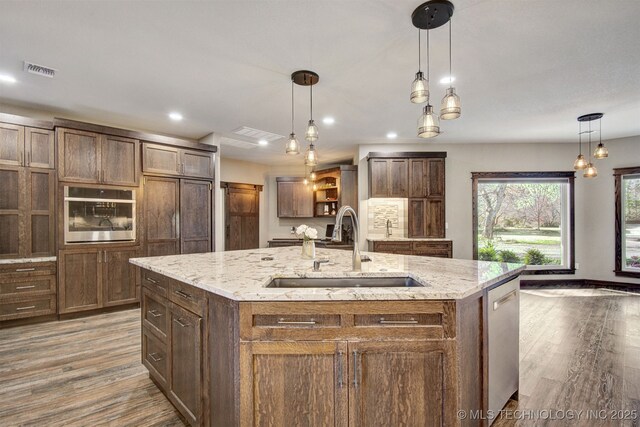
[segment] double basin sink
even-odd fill
[[[424,287],[422,284],[409,277],[345,277],[343,278],[276,278],[266,285],[267,288],[362,288],[366,287],[373,288],[390,287],[394,288],[407,287]]]

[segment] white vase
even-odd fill
[[[310,259],[314,259],[315,257],[315,244],[314,240],[308,239],[310,240],[303,240],[302,251],[302,257],[305,258]]]

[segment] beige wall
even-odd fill
[[[367,229],[368,170],[366,156],[369,152],[414,151],[446,151],[448,155],[446,161],[446,215],[448,226],[445,234],[454,241],[454,258],[472,259],[471,172],[486,171],[571,171],[577,152],[577,144],[440,144],[428,140],[421,144],[394,144],[386,141],[382,144],[360,145],[358,151],[360,215],[363,230]],[[640,283],[640,281],[624,278],[616,278],[612,271],[614,267],[614,229],[615,221],[613,168],[640,165],[640,136],[606,141],[611,157],[596,161],[599,177],[587,180],[577,173],[575,188],[576,214],[576,258],[579,268],[575,276],[566,275],[550,276],[545,278],[583,278]],[[366,239],[363,231],[360,239]]]

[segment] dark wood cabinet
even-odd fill
[[[24,197],[24,168],[6,166],[0,169],[0,212],[0,258],[15,258],[19,257],[26,252],[26,237]]]
[[[427,177],[425,185],[426,190],[425,197],[438,197],[445,198],[445,159],[426,159],[426,175]]]
[[[408,202],[408,236],[411,238],[423,238],[427,237],[427,200],[423,198],[410,198]]]
[[[314,198],[312,188],[303,183],[302,178],[277,178],[277,207],[278,217],[283,218],[306,218],[314,216]]]
[[[369,167],[370,197],[394,197],[403,198],[408,196],[409,176],[409,164],[407,159],[369,159]]]
[[[371,159],[369,162],[369,181],[370,185],[369,192],[369,196],[373,198],[384,197],[389,197],[389,185],[388,160],[384,159]]]
[[[214,179],[214,154],[211,152],[187,149],[150,143],[143,143],[143,172],[151,174],[158,174],[199,178]]]
[[[152,177],[144,177],[144,220],[147,256],[171,255],[180,253],[179,217],[180,207],[180,181],[174,178]]]
[[[226,251],[235,250],[254,249],[259,247],[259,224],[260,220],[259,216],[260,210],[259,206],[260,194],[262,190],[262,186],[258,185],[224,182],[221,185],[225,193],[225,222],[225,244],[224,248]]]
[[[40,263],[26,263],[4,264],[0,265],[0,321],[10,320],[49,315],[54,315],[56,311],[56,262],[42,262]]]
[[[409,255],[426,256],[448,258],[452,258],[452,250],[453,242],[450,240],[409,240],[405,241],[377,241],[369,242],[369,251],[376,252]]]
[[[64,181],[87,183],[98,183],[137,186],[139,181],[139,141],[132,139],[112,136],[91,132],[60,128],[57,132],[59,165],[59,180]]]
[[[36,168],[55,169],[55,138],[54,131],[51,130],[25,127],[25,149],[26,161],[25,166]]]
[[[4,123],[0,123],[0,165],[21,166],[24,164],[24,127],[12,124]]]
[[[61,314],[101,308],[103,299],[101,284],[103,270],[101,267],[103,254],[101,249],[74,249],[59,251],[58,257],[59,271],[59,295],[59,311]]]
[[[182,176],[213,179],[214,175],[213,154],[208,152],[192,150],[181,149],[180,152],[182,167]]]
[[[389,197],[403,198],[408,196],[408,161],[405,159],[391,159],[389,162]]]
[[[103,297],[103,307],[139,302],[139,281],[137,277],[138,273],[137,268],[128,262],[130,258],[134,258],[140,255],[138,249],[114,248],[114,249],[103,249],[102,279]]]
[[[180,179],[180,245],[182,254],[209,252],[212,250],[212,183],[207,181]]]

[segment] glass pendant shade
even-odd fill
[[[429,104],[424,107],[423,114],[419,117],[418,122],[418,136],[424,138],[428,138],[437,136],[440,132],[438,116],[433,113],[433,107]]]
[[[416,76],[411,86],[411,92],[410,99],[412,103],[423,103],[427,101],[429,97],[428,81],[424,79],[424,74],[420,71],[416,73]]]
[[[297,155],[300,153],[300,149],[299,142],[295,134],[291,133],[287,142],[286,149],[286,154],[291,155]]]
[[[600,142],[593,154],[596,159],[602,159],[608,157],[608,149],[601,143]]]
[[[574,169],[577,170],[582,170],[587,168],[588,164],[585,158],[581,153],[576,159],[574,163]]]
[[[303,181],[304,186],[305,185],[308,185],[309,183],[309,181],[307,177],[305,177]]]
[[[313,144],[310,144],[309,147],[306,152],[305,157],[305,165],[308,166],[315,166],[318,164],[318,160],[317,153]]]
[[[310,119],[308,125],[307,130],[305,135],[305,139],[310,142],[315,142],[318,138],[318,129],[314,122],[314,120]]]
[[[455,119],[460,117],[461,113],[461,105],[459,96],[455,92],[455,88],[451,87],[447,89],[446,93],[441,102],[440,118],[444,120],[450,120]]]
[[[597,170],[595,166],[590,162],[587,166],[583,175],[586,178],[593,178],[597,176]]]
[[[316,171],[312,171],[309,176],[309,178],[313,181],[315,181],[317,177],[316,173],[314,172]]]

